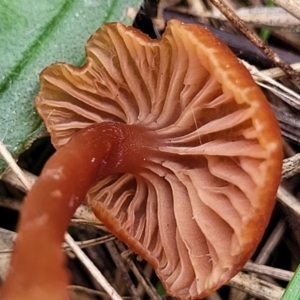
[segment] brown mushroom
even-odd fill
[[[45,122],[57,151],[47,164],[37,184],[28,195],[20,225],[20,232],[12,262],[13,269],[9,275],[3,290],[4,300],[21,299],[8,296],[15,283],[42,293],[43,297],[30,299],[43,299],[51,289],[40,281],[28,283],[23,272],[15,273],[25,259],[28,268],[31,262],[21,253],[22,241],[32,228],[25,233],[29,221],[36,225],[42,211],[48,216],[44,231],[51,226],[54,235],[43,237],[45,244],[56,240],[55,244],[48,252],[45,265],[43,255],[35,250],[35,256],[39,255],[41,267],[34,265],[41,272],[43,266],[61,274],[52,279],[61,290],[50,296],[56,299],[66,299],[66,278],[59,246],[71,215],[89,189],[86,200],[98,218],[117,236],[152,265],[170,295],[184,299],[202,298],[217,289],[237,273],[252,255],[262,236],[270,218],[281,173],[282,148],[279,127],[264,95],[253,81],[249,73],[225,45],[204,28],[175,21],[170,21],[161,40],[152,40],[134,28],[118,23],[104,25],[91,37],[86,46],[87,61],[81,69],[65,64],[53,64],[41,73],[41,88],[35,104]],[[51,252],[55,252],[59,260],[49,267]],[[38,201],[38,212],[32,214]],[[45,200],[37,199],[45,194]],[[34,246],[26,245],[33,251]]]

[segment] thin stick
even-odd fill
[[[298,153],[293,156],[285,159],[283,161],[283,168],[282,175],[283,179],[286,179],[298,174],[299,172],[300,174],[300,153]]]
[[[279,6],[280,6],[290,13],[290,14],[294,16],[300,20],[300,13],[299,2],[294,0],[273,0],[273,2]]]
[[[96,245],[100,245],[116,239],[114,235],[110,234],[108,234],[108,235],[97,238],[95,238],[83,241],[78,241],[76,242],[74,241],[78,246],[81,249],[94,246]],[[66,251],[68,251],[73,250],[69,247],[67,246],[63,248]]]
[[[258,85],[262,86],[267,89],[269,90],[279,97],[284,101],[297,109],[300,109],[300,98],[299,94],[284,86],[284,85],[277,81],[267,76],[256,68],[255,66],[251,65],[246,62],[242,60],[243,63],[247,68]],[[263,84],[261,81],[265,81],[273,86]]]
[[[259,298],[270,300],[276,300],[281,299],[282,296],[284,292],[284,289],[267,282],[251,276],[240,272],[234,277],[229,281],[229,285],[238,289],[240,289],[247,292],[252,295]]]
[[[273,61],[275,65],[282,69],[300,88],[300,77],[298,73],[288,64],[277,55],[265,42],[261,40],[259,36],[249,29],[241,19],[236,15],[234,11],[230,8],[221,0],[210,0],[210,2],[218,8],[226,17],[230,21],[256,46],[268,57]]]
[[[251,263],[252,262],[247,262],[243,269],[244,271],[253,272],[258,274],[265,275],[281,280],[286,281],[290,281],[294,274],[293,272],[272,267],[259,264]]]
[[[87,269],[90,273],[97,281],[103,288],[113,300],[122,300],[122,299],[108,282],[102,274],[87,256],[76,243],[71,236],[67,233],[65,235],[65,240],[66,242],[71,248],[74,252],[77,257]]]
[[[286,230],[286,225],[285,220],[281,219],[277,224],[276,226],[268,238],[266,242],[259,253],[256,259],[255,258],[255,263],[260,264],[264,264],[269,260],[270,256],[276,248],[281,240]]]
[[[162,300],[162,299],[157,293],[153,287],[152,284],[149,284],[148,280],[142,276],[141,272],[139,270],[132,260],[129,258],[128,257],[127,262],[131,270],[140,283],[142,284],[150,298],[150,299],[155,300]]]
[[[287,206],[299,219],[300,217],[300,205],[298,199],[297,199],[284,188],[281,186],[280,186],[277,193],[277,197],[280,203],[281,203],[285,206]]]
[[[23,184],[27,191],[29,191],[32,185],[31,183],[26,177],[20,168],[15,161],[10,153],[5,146],[1,140],[0,141],[0,153],[3,158],[16,175],[22,184]]]
[[[148,279],[141,274],[145,273],[139,269],[130,257],[133,252],[130,248],[126,250],[123,244],[119,242],[116,243],[116,244],[118,248],[122,253],[121,254],[122,258],[126,261],[129,266],[131,270],[134,274],[138,281],[144,288],[148,295],[151,300],[162,300],[162,297],[158,294],[156,290]]]
[[[120,270],[121,274],[122,280],[123,285],[127,287],[133,299],[139,299],[139,294],[132,280],[121,256],[121,255],[113,242],[108,242],[107,244],[106,242],[106,247],[110,254],[110,255],[114,262],[118,270]]]
[[[276,67],[275,68],[271,68],[259,71],[259,74],[253,74],[253,78],[257,81],[265,81],[266,79],[267,78],[277,79],[285,76],[285,74],[280,68]],[[300,62],[296,63],[294,63],[290,65],[292,68],[298,72],[300,71]],[[264,77],[265,75],[266,77]]]

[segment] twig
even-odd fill
[[[270,68],[274,67],[274,63],[262,52],[245,37],[241,35],[239,35],[222,30],[201,22],[197,19],[191,17],[184,14],[181,14],[176,11],[166,10],[164,13],[165,20],[166,22],[172,19],[178,19],[183,22],[188,23],[192,23],[204,26],[214,33],[217,37],[227,44],[236,55],[238,57],[254,64],[263,68]],[[271,48],[282,58],[289,64],[300,62],[300,55],[295,53],[278,48],[272,46]]]
[[[108,294],[113,300],[122,300],[122,299],[108,282],[102,274],[87,256],[76,243],[71,236],[67,233],[65,235],[65,239],[66,243],[70,246],[72,250],[76,255],[77,257],[87,269],[89,272],[93,277]]]
[[[242,61],[258,84],[263,87],[268,89],[290,105],[296,108],[296,109],[300,109],[300,97],[297,93],[286,87],[280,83],[267,76],[263,73],[259,71],[256,67],[251,65],[244,61]],[[263,80],[271,84],[273,86],[270,86],[266,85],[261,82]]]
[[[278,222],[278,223],[268,238],[268,239],[255,260],[255,263],[261,264],[265,264],[268,260],[270,256],[270,255],[278,245],[279,244],[286,229],[286,224],[284,220],[283,219]]]
[[[254,76],[253,76],[256,81],[265,81],[265,78],[267,77],[268,78],[277,79],[285,76],[285,74],[280,68],[276,67],[277,68],[271,68],[263,70],[260,70],[258,76],[254,74]],[[292,64],[291,63],[291,67],[295,70],[299,72],[300,72],[300,62]],[[265,77],[263,76],[267,76]]]
[[[111,241],[115,239],[115,236],[114,236],[110,234],[105,236],[88,240],[82,241],[77,241],[76,244],[82,249],[93,246],[103,244],[107,242]],[[72,251],[72,249],[65,243],[63,244],[63,248],[66,252],[68,251]],[[5,253],[10,253],[13,251],[12,247],[10,248],[5,249]],[[1,241],[3,232],[1,232],[2,228],[0,228],[0,237],[1,237],[0,241],[0,245],[1,245]],[[13,233],[16,239],[17,234],[15,232],[11,232]],[[0,253],[3,253],[4,251],[3,249],[2,251],[0,246]]]
[[[84,294],[86,296],[78,297],[80,299],[95,299],[95,298],[91,296],[98,296],[99,299],[104,299],[108,298],[107,294],[105,292],[99,291],[84,287],[84,286],[73,285],[69,285],[68,288],[71,292],[75,292],[76,293],[80,292],[80,294]],[[74,299],[77,299],[75,296]],[[72,296],[71,299],[73,299]],[[88,298],[85,297],[90,297]]]
[[[119,242],[117,246],[121,252],[122,251],[121,255],[123,259],[127,262],[131,270],[137,279],[141,284],[142,285],[149,296],[151,300],[162,300],[162,299],[157,292],[150,281],[142,275],[142,274],[139,269],[132,260],[130,256],[132,254],[132,250],[130,249],[126,250],[123,244]]]
[[[162,300],[162,299],[157,293],[151,284],[150,285],[148,281],[147,283],[147,278],[144,278],[137,267],[130,258],[127,258],[127,262],[130,268],[140,283],[142,284],[150,298],[150,299],[155,300]]]
[[[256,27],[261,27],[273,29],[278,29],[281,31],[294,32],[300,32],[300,25],[299,20],[280,7],[245,7],[234,10],[239,18],[249,25],[252,25]],[[200,16],[218,20],[223,21],[228,21],[225,16],[216,10],[204,12]]]
[[[291,157],[284,159],[283,162],[282,178],[285,179],[289,178],[299,173],[300,173],[300,153],[297,154]]]
[[[299,116],[296,112],[292,112],[289,108],[278,107],[271,104],[273,110],[279,122],[282,131],[282,135],[288,140],[292,141],[297,144],[300,144],[300,121]],[[289,153],[293,151],[291,151],[291,147],[288,148],[286,142],[284,142],[284,149],[285,153],[289,156],[292,156],[296,154],[294,153]]]
[[[284,293],[284,289],[274,285],[267,282],[251,276],[240,272],[234,277],[229,281],[229,285],[238,289],[240,289],[247,292],[251,295],[252,295],[261,299],[272,300],[279,300],[283,294]]]
[[[13,244],[14,241],[16,237],[16,233],[5,229],[0,228],[0,283],[2,278],[3,280],[8,271],[11,253],[10,249],[12,248]]]
[[[293,272],[272,267],[253,263],[249,262],[244,266],[243,270],[245,271],[252,272],[263,275],[266,275],[274,278],[277,279],[285,281],[290,281],[294,274]]]
[[[284,188],[285,187],[280,186],[277,192],[277,197],[280,203],[287,207],[299,218],[300,218],[300,204],[298,200]]]
[[[32,185],[30,181],[26,177],[13,158],[10,153],[5,146],[1,140],[0,141],[0,153],[9,166],[13,171],[16,175],[27,191],[30,190],[30,189]]]
[[[259,36],[250,30],[240,18],[221,0],[210,0],[210,2],[218,8],[226,17],[229,20],[255,45],[268,57],[273,61],[275,65],[282,69],[296,84],[300,88],[300,77],[298,73],[288,64],[279,57],[265,42],[261,40]]]
[[[299,3],[298,1],[284,0],[273,0],[274,3],[283,8],[291,14],[300,20],[300,10]]]
[[[164,29],[165,25],[165,22],[163,17],[163,13],[164,9],[172,5],[174,5],[181,1],[179,0],[170,0],[172,1],[166,0],[162,0],[164,1],[159,1],[157,8],[157,17],[152,19],[153,24],[157,27],[158,30],[160,30]]]
[[[20,201],[18,201],[15,199],[10,198],[0,195],[0,207],[3,207],[11,209],[11,210],[20,211],[22,206],[21,205]]]
[[[255,258],[255,263],[260,265],[265,264],[268,260],[270,256],[270,255],[277,246],[281,239],[285,231],[286,226],[284,220],[281,220],[277,225],[273,231],[260,251],[256,259]],[[247,298],[246,294],[244,289],[243,291],[235,292],[233,296],[235,300],[241,300]],[[255,275],[251,277],[254,279]]]
[[[106,243],[115,239],[116,239],[114,235],[110,234],[104,236],[96,238],[83,241],[77,241],[76,243],[81,249],[89,247]],[[66,246],[64,247],[65,251],[69,251],[71,250],[70,247]]]
[[[133,297],[133,299],[139,299],[139,295],[137,290],[134,285],[131,279],[127,269],[121,256],[118,250],[113,242],[108,242],[107,244],[106,242],[106,247],[108,250],[117,268],[117,269],[121,271],[122,280],[124,286],[125,284],[130,292],[130,293]]]

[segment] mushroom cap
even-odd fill
[[[232,52],[207,29],[196,25],[188,25],[174,20],[169,22],[165,32],[160,40],[153,40],[136,29],[117,23],[106,24],[95,32],[86,45],[87,60],[83,67],[78,68],[62,63],[51,65],[41,73],[41,89],[36,100],[36,106],[45,122],[55,147],[60,148],[79,130],[93,123],[112,121],[141,126],[154,133],[159,141],[151,155],[145,156],[144,162],[139,173],[116,174],[100,180],[90,189],[86,199],[96,215],[112,232],[148,261],[154,268],[169,294],[184,299],[202,298],[220,287],[239,271],[255,250],[269,221],[281,175],[282,153],[281,135],[277,122],[265,97],[243,65],[239,62]]]

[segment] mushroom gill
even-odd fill
[[[147,131],[152,138],[144,138],[142,143],[133,134],[129,147],[147,144],[137,158],[131,153],[123,170],[127,172],[114,174],[100,180],[91,187],[86,199],[97,217],[118,237],[150,263],[165,286],[168,293],[181,299],[192,299],[204,297],[225,283],[240,270],[253,253],[261,238],[270,218],[281,173],[282,148],[279,128],[275,118],[263,94],[254,82],[248,72],[227,47],[206,29],[195,25],[187,25],[177,21],[170,21],[161,40],[153,40],[136,29],[117,23],[106,24],[91,37],[86,46],[87,60],[81,69],[62,63],[51,65],[41,73],[41,89],[36,100],[37,109],[44,120],[56,148],[60,148],[78,131],[93,123],[112,122],[122,123],[142,128],[140,136]]]

